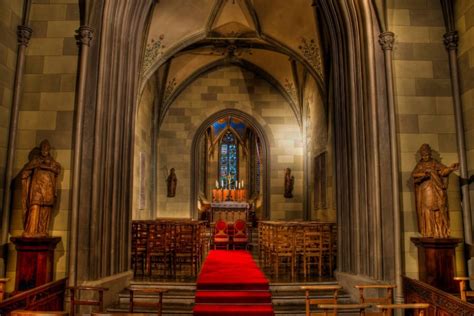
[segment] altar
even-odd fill
[[[210,223],[214,223],[221,219],[229,223],[233,223],[239,219],[245,220],[247,223],[249,220],[250,204],[246,202],[229,201],[225,202],[215,202],[211,203]]]

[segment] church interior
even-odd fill
[[[0,316],[118,315],[431,315],[474,315],[474,255],[471,201],[474,191],[474,0],[0,0]]]

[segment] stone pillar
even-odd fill
[[[460,89],[459,77],[457,59],[458,35],[457,31],[448,31],[444,36],[444,43],[448,51],[450,70],[452,91],[454,106],[455,121],[457,145],[459,158],[460,168],[462,203],[464,238],[465,243],[471,245],[472,243],[472,226],[471,211],[469,191],[469,184],[467,180],[469,178],[467,164],[464,128]]]
[[[25,52],[32,34],[32,29],[25,25],[19,25],[17,30],[18,42],[18,50],[14,85],[13,90],[12,107],[10,117],[10,124],[7,153],[6,168],[4,179],[4,192],[2,210],[1,241],[1,248],[5,247],[8,242],[8,235],[10,219],[11,195],[12,195],[11,188],[13,176],[14,155],[17,131],[21,93],[21,90],[23,78],[23,72],[25,61]],[[4,260],[1,274],[4,275],[6,270],[6,261],[4,257]],[[3,249],[2,253],[5,254],[7,250]],[[24,6],[29,6],[28,1]]]
[[[86,81],[88,56],[90,44],[93,38],[93,29],[84,25],[78,28],[76,37],[80,52],[78,74],[78,79],[76,84],[75,107],[74,136],[74,153],[73,164],[72,187],[72,202],[71,221],[70,250],[69,273],[69,279],[70,285],[75,285],[77,280],[76,265],[77,267],[77,255],[78,249],[77,245],[78,235],[79,211],[80,179],[81,171],[82,149],[82,140],[84,116],[84,105]]]
[[[401,229],[400,206],[399,168],[398,145],[396,127],[396,121],[393,78],[392,55],[394,40],[394,32],[384,32],[379,35],[379,42],[384,52],[384,57],[386,77],[386,89],[389,114],[390,145],[391,158],[392,180],[393,212],[395,256],[395,280],[397,285],[395,301],[399,303],[403,302],[402,271],[402,250],[401,246],[402,238]]]

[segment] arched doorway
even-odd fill
[[[191,148],[191,183],[190,210],[192,218],[198,218],[197,202],[202,186],[203,179],[200,177],[201,173],[199,171],[203,164],[201,152],[202,148],[202,141],[206,134],[209,128],[213,123],[223,119],[234,118],[240,120],[254,132],[260,143],[261,152],[259,152],[261,164],[260,168],[261,190],[261,210],[258,215],[263,219],[269,219],[269,206],[270,202],[269,193],[270,180],[269,176],[270,166],[270,149],[267,135],[260,124],[250,115],[242,111],[235,109],[227,109],[217,112],[209,116],[200,126],[197,130],[194,136]]]

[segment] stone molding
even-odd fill
[[[457,31],[450,31],[446,33],[445,33],[443,37],[444,37],[444,41],[443,41],[445,45],[447,50],[456,50],[458,46],[459,37]]]
[[[393,50],[393,46],[395,39],[395,35],[393,32],[387,31],[388,32],[384,32],[379,35],[379,43],[382,47],[382,50],[386,51],[387,50]]]
[[[31,38],[32,32],[33,32],[32,28],[29,27],[24,25],[18,25],[17,29],[17,33],[18,39],[17,37],[18,43],[19,45],[27,47]]]
[[[76,29],[76,34],[75,38],[76,38],[77,45],[81,46],[83,45],[90,46],[90,44],[93,39],[94,29],[88,26],[84,25],[81,25],[77,31]]]

